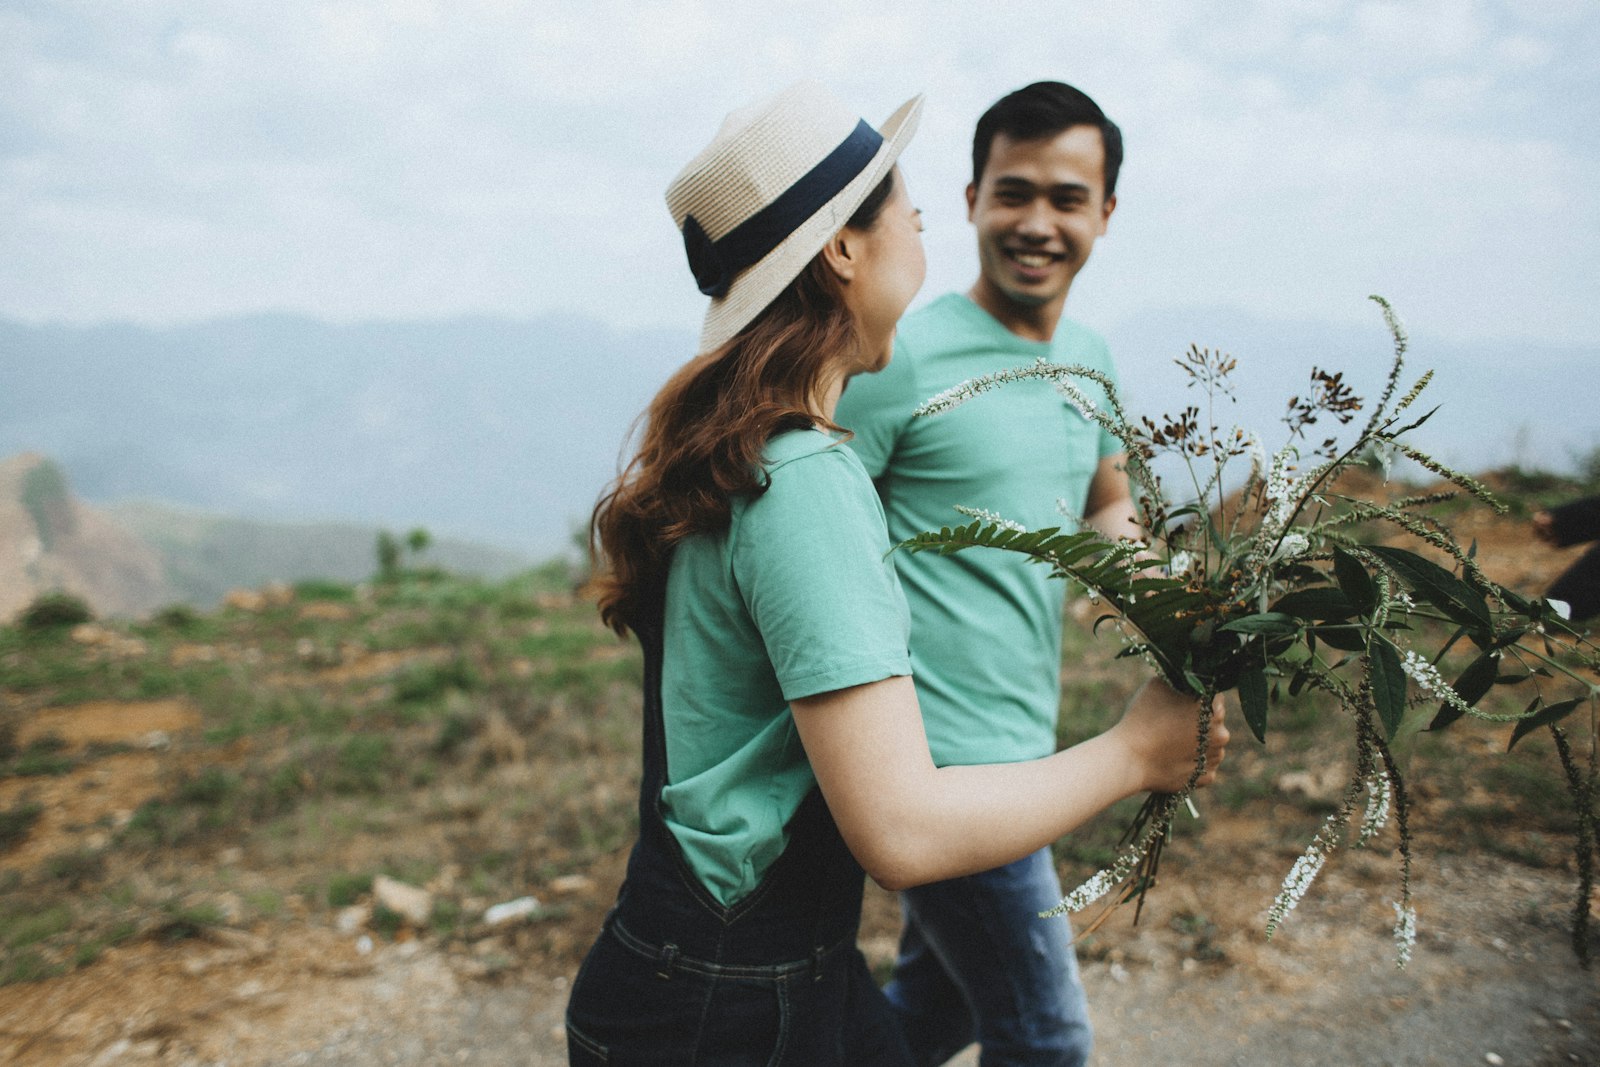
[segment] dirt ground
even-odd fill
[[[1207,811],[1205,833],[1172,850],[1139,927],[1119,913],[1081,947],[1101,1065],[1600,1065],[1600,968],[1583,970],[1568,945],[1573,878],[1569,870],[1526,867],[1480,850],[1458,853],[1425,838],[1418,842],[1415,888],[1419,936],[1408,968],[1395,967],[1390,898],[1397,886],[1394,855],[1386,850],[1338,853],[1281,932],[1269,943],[1262,933],[1265,912],[1303,842],[1273,849],[1278,831],[1258,804],[1238,812]],[[402,930],[394,940],[340,924],[327,911],[294,905],[272,922],[212,924],[185,941],[145,938],[107,950],[96,962],[55,979],[0,987],[0,1064],[97,1067],[122,1064],[359,1067],[395,1064],[565,1064],[561,1022],[569,981],[620,880],[626,851],[617,851],[575,879],[530,888],[545,906],[525,923],[449,945]],[[52,709],[28,728],[77,745],[117,743],[121,748],[78,773],[49,780],[40,823],[24,844],[0,857],[0,873],[94,841],[65,836],[123,822],[158,789],[157,763],[186,757],[170,740],[196,723],[194,711],[178,701]],[[1537,585],[1566,559],[1548,551],[1533,563],[1527,544],[1483,533],[1481,560],[1505,582]],[[898,917],[892,897],[870,886],[862,947],[880,967],[892,957]],[[272,861],[235,846],[212,858],[243,882]],[[0,807],[12,803],[20,782],[0,780]],[[978,1059],[970,1049],[955,1062],[972,1067]]]
[[[1416,876],[1420,935],[1408,969],[1396,969],[1385,893],[1393,883],[1392,856],[1341,853],[1273,942],[1261,935],[1263,913],[1277,888],[1272,876],[1243,858],[1258,851],[1265,828],[1218,814],[1201,844],[1176,860],[1137,928],[1117,914],[1083,949],[1101,1064],[1600,1064],[1600,975],[1579,968],[1568,946],[1569,875],[1475,857],[1423,858]],[[317,918],[211,932],[170,946],[147,941],[115,949],[89,968],[47,982],[0,987],[0,1063],[51,1067],[126,1064],[366,1067],[388,1064],[564,1064],[561,1018],[574,962],[614,891],[624,857],[619,852],[570,893],[565,907],[505,935],[448,950],[424,939],[373,943]],[[892,952],[896,916],[892,897],[872,889],[863,941],[869,956],[882,961]],[[971,1049],[955,1062],[976,1065]]]

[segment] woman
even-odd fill
[[[645,744],[640,833],[618,901],[575,983],[567,1017],[572,1064],[909,1064],[909,1054],[855,944],[864,870],[890,890],[991,868],[1043,847],[1118,798],[1182,786],[1192,767],[1196,720],[1192,703],[1162,686],[1147,686],[1112,730],[1049,759],[1003,766],[934,768],[928,754],[905,651],[909,621],[892,566],[878,496],[830,416],[847,377],[887,363],[896,322],[924,277],[920,224],[894,163],[916,125],[921,99],[909,101],[875,132],[817,86],[802,85],[729,117],[710,146],[675,179],[666,195],[702,291],[711,296],[700,351],[653,400],[640,453],[594,513],[603,618],[638,635],[645,650]],[[1227,731],[1213,728],[1209,767],[1220,761]]]

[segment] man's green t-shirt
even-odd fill
[[[734,499],[729,527],[719,534],[690,536],[675,549],[666,592],[662,692],[668,767],[662,802],[665,819],[690,865],[716,899],[730,905],[752,891],[787,844],[786,826],[816,781],[787,706],[790,700],[910,673],[908,611],[888,551],[883,511],[870,479],[855,454],[824,432],[789,431],[770,440],[765,451],[766,491]]]
[[[921,532],[972,521],[953,507],[979,508],[1032,529],[1075,526],[1100,459],[1122,451],[1118,439],[1086,418],[1046,380],[1008,384],[941,415],[913,418],[912,409],[933,396],[972,377],[1032,363],[1042,356],[1060,364],[1081,364],[1113,375],[1110,354],[1100,336],[1064,317],[1048,344],[1018,338],[964,295],[948,294],[901,321],[893,359],[883,371],[850,379],[834,419],[855,435],[849,443],[876,482],[894,543]],[[1011,762],[1041,757],[1055,751],[1064,583],[1024,557],[995,550],[973,550],[955,555],[897,553],[894,558],[912,615],[911,663],[933,757],[939,765]],[[1073,379],[1090,399],[1103,403],[1104,391],[1089,379]]]

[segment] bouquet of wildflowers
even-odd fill
[[[1511,745],[1538,728],[1550,731],[1577,817],[1574,948],[1587,964],[1589,901],[1593,886],[1600,768],[1596,750],[1600,652],[1568,619],[1564,604],[1514,592],[1490,580],[1430,509],[1462,492],[1504,511],[1480,482],[1438,463],[1404,439],[1432,415],[1412,413],[1433,372],[1425,373],[1398,397],[1408,337],[1387,302],[1375,296],[1393,340],[1394,358],[1381,396],[1352,441],[1310,437],[1319,419],[1348,426],[1365,404],[1337,373],[1314,368],[1308,392],[1288,401],[1286,443],[1270,455],[1255,434],[1203,424],[1198,405],[1158,421],[1128,418],[1109,379],[1091,368],[1039,362],[966,382],[923,403],[917,415],[934,416],[1014,381],[1043,379],[1122,442],[1148,542],[1108,541],[1095,531],[1028,530],[997,515],[966,509],[972,523],[918,535],[899,546],[911,551],[987,548],[1020,553],[1081,585],[1106,610],[1094,627],[1113,626],[1123,638],[1119,655],[1145,657],[1175,688],[1198,697],[1197,761],[1189,790],[1150,797],[1132,826],[1117,860],[1068,895],[1054,913],[1080,910],[1120,886],[1120,900],[1140,900],[1150,887],[1174,816],[1203,770],[1213,697],[1236,690],[1245,722],[1257,740],[1265,740],[1273,705],[1282,693],[1314,689],[1330,695],[1350,722],[1355,756],[1341,802],[1293,866],[1267,916],[1269,938],[1302,898],[1333,850],[1352,835],[1363,845],[1393,820],[1399,829],[1400,891],[1394,929],[1400,966],[1409,958],[1417,920],[1411,897],[1411,804],[1391,744],[1406,731],[1443,729],[1465,717],[1513,724]],[[1457,488],[1382,503],[1343,494],[1338,476],[1357,464],[1388,464],[1403,455]],[[1229,396],[1236,360],[1193,347],[1178,364],[1210,402]],[[1151,464],[1162,453],[1181,458],[1193,495],[1175,504]],[[1524,686],[1531,697],[1520,714],[1493,714],[1477,706],[1495,686]],[[1458,645],[1476,650],[1468,666],[1448,680],[1440,670],[1444,655]],[[1397,535],[1409,548],[1362,539],[1375,526]],[[1587,754],[1575,753],[1569,731],[1586,718]],[[1099,406],[1078,386],[1085,378],[1101,385],[1109,402]],[[1229,476],[1247,463],[1241,486],[1229,492]]]

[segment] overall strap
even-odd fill
[[[667,760],[662,695],[664,587],[648,598],[650,609],[632,626],[642,648],[644,662],[642,704],[642,769],[639,805],[640,832],[665,828],[660,817],[658,802],[667,781]]]

